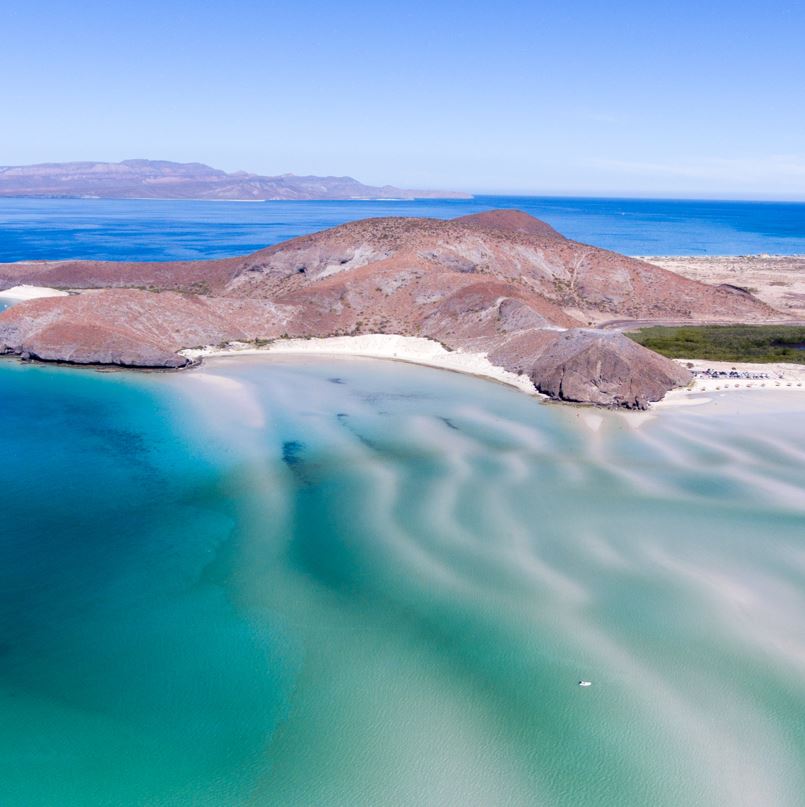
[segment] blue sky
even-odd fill
[[[805,198],[805,4],[677,0],[673,2],[413,2],[259,2],[255,0],[141,0],[137,3],[6,0],[2,14],[0,164],[142,157],[205,162],[228,170],[353,175],[367,182],[499,192],[791,198]]]

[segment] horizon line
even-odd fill
[[[565,199],[591,199],[625,201],[743,203],[794,204],[805,204],[805,195],[795,197],[749,196],[707,195],[656,195],[638,192],[581,192],[563,191],[541,192],[509,191],[477,191],[463,190],[458,192],[470,194],[469,198],[434,197],[395,197],[383,198],[367,197],[307,199],[229,199],[149,197],[110,197],[71,195],[53,196],[30,194],[8,195],[0,194],[0,200],[20,199],[54,201],[124,201],[235,203],[248,202],[258,204],[282,203],[341,202],[379,203],[388,202],[447,202],[459,204],[482,198]],[[427,188],[416,188],[423,191],[438,192]]]

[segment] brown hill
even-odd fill
[[[233,340],[368,333],[392,333],[431,337],[451,348],[487,353],[495,364],[530,375],[538,388],[555,397],[634,407],[658,397],[686,377],[678,366],[634,344],[619,334],[597,335],[586,327],[611,320],[758,321],[780,318],[780,314],[749,295],[698,283],[646,263],[565,239],[544,223],[518,211],[495,211],[448,221],[404,218],[365,219],[276,245],[244,257],[224,260],[172,263],[49,262],[0,265],[0,288],[25,282],[62,288],[104,290],[20,304],[0,315],[0,351],[51,360],[143,366],[180,366],[187,360],[175,354],[178,349]]]

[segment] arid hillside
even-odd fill
[[[774,308],[801,321],[805,321],[805,255],[748,255],[737,256],[646,257],[646,261],[691,279],[713,285],[724,284],[740,286]]]
[[[495,211],[451,220],[399,218],[367,219],[288,241],[241,258],[177,263],[46,262],[0,265],[0,288],[26,283],[76,291],[71,296],[26,302],[0,315],[0,351],[38,359],[154,367],[179,367],[187,362],[179,349],[231,341],[348,334],[389,333],[433,338],[451,349],[485,353],[499,367],[531,375],[537,388],[556,398],[640,407],[688,378],[681,367],[633,344],[619,333],[596,328],[613,320],[657,321],[758,322],[781,319],[781,314],[739,288],[701,284],[648,263],[565,239],[548,225],[518,211]]]

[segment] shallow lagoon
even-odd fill
[[[767,411],[768,392],[731,393],[710,405],[663,409],[655,418],[552,406],[490,382],[420,367],[367,360],[238,358],[180,374],[100,373],[0,363],[0,454],[5,472],[0,490],[0,801],[18,804],[515,805],[801,805],[805,786],[805,413],[798,393],[780,394],[776,411]]]

